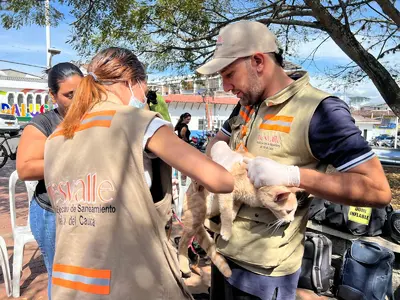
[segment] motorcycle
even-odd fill
[[[205,137],[192,137],[190,143],[193,146],[205,154],[206,148],[208,141]]]

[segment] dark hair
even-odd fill
[[[62,82],[69,77],[76,75],[83,77],[84,76],[80,69],[75,65],[71,63],[67,62],[63,62],[65,63],[60,63],[55,65],[47,70],[45,71],[48,75],[48,86],[50,90],[51,90],[53,94],[57,94],[60,88],[60,83]]]
[[[274,53],[274,57],[276,62],[279,66],[283,68],[284,67],[283,58],[282,53],[283,55],[283,51],[282,49],[278,49],[279,53]]]
[[[182,114],[179,119],[175,127],[175,131],[178,130],[179,130],[179,126],[183,121],[185,119],[188,117],[191,117],[191,114],[187,112],[183,114]]]
[[[64,131],[65,138],[72,138],[76,129],[78,128],[81,120],[85,113],[89,111],[94,105],[102,101],[103,97],[107,92],[105,85],[114,84],[120,82],[135,81],[140,82],[146,80],[146,75],[143,64],[139,61],[136,55],[131,51],[127,49],[116,47],[110,47],[99,52],[91,61],[88,67],[88,71],[89,75],[84,77],[75,92],[73,100],[61,126]]]

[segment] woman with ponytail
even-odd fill
[[[55,249],[56,216],[48,196],[44,180],[44,151],[46,139],[50,136],[63,119],[71,102],[75,90],[84,76],[78,67],[68,62],[57,64],[47,71],[48,75],[48,79],[49,95],[55,105],[57,103],[57,108],[36,116],[31,121],[25,128],[21,137],[19,144],[16,163],[19,179],[24,180],[38,180],[34,195],[31,201],[29,213],[30,227],[42,253],[48,274],[48,291],[49,299],[51,299],[51,288],[52,268]]]
[[[175,127],[175,131],[177,132],[179,138],[180,138],[189,143],[190,141],[190,131],[188,127],[188,125],[191,119],[191,115],[190,114],[186,112],[187,113],[182,114],[179,119]]]
[[[75,92],[73,102],[59,129],[50,136],[46,144],[45,155],[45,178],[51,201],[58,213],[56,248],[54,263],[52,294],[54,299],[192,299],[181,278],[175,250],[171,245],[166,235],[165,226],[171,215],[172,167],[188,175],[212,193],[230,193],[233,189],[233,179],[229,172],[174,135],[172,125],[155,112],[145,110],[147,86],[144,68],[134,53],[126,49],[113,47],[101,51],[93,58],[88,67],[88,74],[82,81]]]

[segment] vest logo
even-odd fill
[[[88,174],[82,178],[70,181],[56,183],[47,186],[47,190],[51,199],[52,199],[58,204],[63,204],[69,202],[73,202],[85,204],[106,203],[113,201],[112,195],[115,190],[113,183],[109,180],[103,180],[99,182],[98,181],[96,172],[91,174]]]
[[[288,116],[279,116],[270,114],[266,114],[263,119],[261,125],[260,123],[259,129],[275,131],[287,133],[290,133],[291,125],[293,121],[294,117]]]
[[[261,130],[257,136],[257,138],[256,142],[260,149],[268,150],[269,151],[279,150],[282,146],[282,139],[280,135],[271,131],[265,131],[261,132]]]

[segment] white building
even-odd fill
[[[164,97],[168,105],[172,123],[176,124],[181,114],[187,112],[191,114],[192,118],[189,128],[191,130],[211,130],[222,127],[223,123],[228,119],[239,99],[231,93],[224,92],[222,84],[222,79],[220,75],[210,76],[200,76],[191,75],[187,76],[173,76],[151,81],[147,84],[149,88],[155,90]],[[291,72],[295,70],[301,69],[301,67],[285,60],[284,64],[286,72]]]
[[[353,115],[354,120],[355,118],[355,123],[356,125],[360,130],[365,140],[369,141],[375,136],[374,133],[374,125],[378,125],[382,122],[381,121],[369,118],[364,117],[359,115]]]
[[[224,93],[220,76],[206,77],[185,76],[187,77],[170,77],[157,81],[149,82],[148,86],[153,89],[157,89],[159,94],[163,95],[168,107],[173,125],[176,124],[181,114],[188,112],[192,115],[192,119],[188,129],[193,130],[211,130],[222,127],[223,123],[228,119],[239,99],[230,93]],[[20,121],[28,121],[34,116],[47,110],[52,106],[49,101],[47,84],[47,80],[39,76],[26,73],[11,69],[0,70],[0,111],[16,115]],[[385,122],[359,115],[353,115],[357,125],[366,139],[369,140],[383,130],[390,130],[382,125]],[[383,113],[384,108],[383,104],[379,113]],[[382,128],[377,128],[380,123]],[[392,120],[387,121],[391,124]]]
[[[30,118],[38,113],[44,112],[51,104],[48,103],[48,95],[47,80],[35,75],[30,74],[11,69],[0,70],[0,111],[10,113],[16,115],[21,121],[28,121]]]
[[[189,125],[189,130],[211,130],[222,127],[223,123],[228,119],[239,99],[232,95],[231,97],[215,97],[213,98],[209,96],[203,98],[202,96],[198,95],[170,94],[172,95],[165,95],[164,98],[167,104],[173,125],[175,125],[183,113],[187,112],[191,114],[191,121]]]

